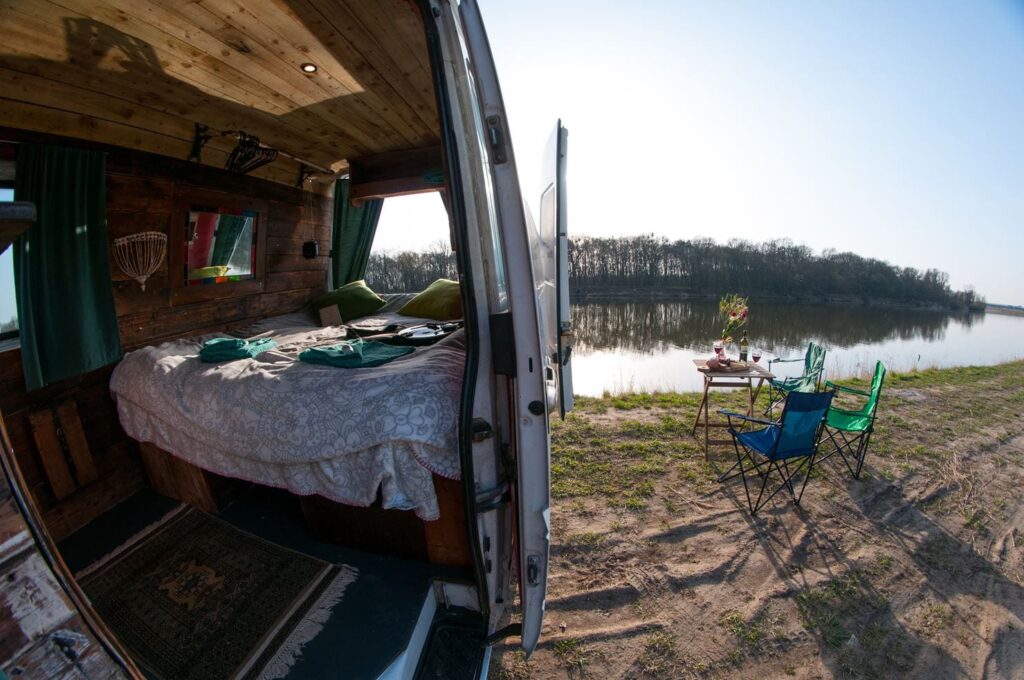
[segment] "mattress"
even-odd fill
[[[257,357],[216,364],[201,363],[197,357],[203,342],[220,334],[181,339],[128,353],[113,372],[110,385],[125,432],[137,440],[151,442],[183,460],[214,473],[287,489],[299,495],[317,494],[342,503],[366,507],[374,502],[380,489],[385,508],[411,509],[425,521],[440,516],[431,473],[452,479],[460,478],[457,427],[465,353],[461,331],[438,343],[376,368],[344,369],[298,362],[297,355],[307,347],[337,342],[347,335],[344,326],[318,328],[307,314],[299,313],[268,319],[249,329],[250,337],[273,337],[279,346]],[[395,322],[404,325],[417,321],[399,317]]]

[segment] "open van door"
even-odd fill
[[[562,418],[573,408],[571,361],[573,337],[569,303],[566,171],[568,130],[558,120],[546,148],[543,176],[543,186],[539,210],[539,224],[540,246],[534,253],[535,271],[542,314],[545,318],[544,326],[552,376],[559,413]]]
[[[508,420],[510,452],[514,458],[514,540],[522,619],[520,627],[522,648],[528,656],[536,648],[542,628],[547,586],[550,539],[550,449],[549,412],[552,408],[551,389],[555,371],[548,346],[551,335],[546,332],[547,320],[538,294],[543,275],[535,269],[538,231],[525,207],[495,66],[476,0],[463,0],[457,4],[437,2],[438,11],[447,6],[458,13],[465,55],[447,55],[453,68],[469,67],[466,81],[472,85],[472,92],[464,89],[456,94],[466,99],[480,134],[491,181],[484,190],[493,193],[496,223],[500,238],[507,281],[507,311],[491,315],[494,329],[511,322],[514,366],[505,366],[512,378]],[[507,347],[494,352],[508,354]]]

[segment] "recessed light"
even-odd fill
[[[306,73],[314,73],[319,69],[315,64],[306,62],[300,65],[301,70]]]

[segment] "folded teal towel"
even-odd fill
[[[347,368],[373,367],[381,365],[412,352],[416,348],[407,346],[394,346],[375,341],[364,341],[356,339],[329,346],[309,348],[303,351],[299,356],[299,360],[309,363]]]
[[[215,338],[205,342],[199,354],[201,361],[208,363],[214,363],[235,360],[245,358],[253,358],[264,352],[274,348],[278,345],[273,339],[267,338],[252,340],[233,338]]]

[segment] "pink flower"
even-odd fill
[[[740,312],[740,318],[745,319],[746,319],[748,314],[748,310],[749,309],[745,308]]]
[[[737,314],[734,310],[733,312],[730,312],[729,317],[732,321],[733,320],[737,318]]]

